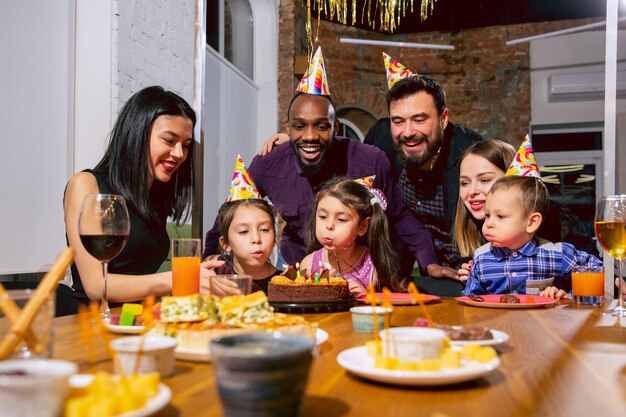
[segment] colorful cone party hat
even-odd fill
[[[358,183],[364,186],[369,189],[373,188],[374,181],[376,176],[375,175],[373,176],[369,176],[361,178],[355,179],[353,181]]]
[[[252,179],[247,171],[241,155],[238,155],[237,158],[228,197],[226,201],[228,202],[245,199],[260,199],[262,198]]]
[[[374,187],[374,182],[376,175],[355,179],[353,181],[362,185],[368,190],[372,197],[370,201],[372,204],[376,203],[380,205],[384,211],[387,207],[387,200],[383,192],[379,189]]]
[[[383,58],[385,66],[387,79],[388,83],[388,88],[391,89],[395,83],[403,79],[419,75],[419,74],[409,69],[387,54],[383,51]]]
[[[528,134],[527,134],[522,142],[514,159],[510,165],[505,175],[508,176],[512,175],[521,176],[532,176],[540,179],[541,177],[538,166],[534,157],[534,153]]]
[[[316,95],[322,95],[329,96],[330,94],[327,82],[321,47],[318,48],[311,62],[309,62],[309,67],[301,80],[296,90],[298,92]]]

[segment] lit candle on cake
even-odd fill
[[[300,266],[299,263],[296,263],[296,279],[300,279],[300,268],[299,270]]]

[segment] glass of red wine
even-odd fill
[[[81,241],[87,252],[101,262],[104,280],[103,285],[103,293],[101,303],[101,315],[104,321],[110,320],[111,313],[108,305],[107,288],[108,263],[118,255],[124,247],[128,238],[130,227],[129,217],[125,200],[122,196],[110,194],[91,194],[84,197],[78,221],[78,228]]]

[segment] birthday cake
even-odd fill
[[[352,298],[349,290],[347,281],[341,277],[332,277],[315,279],[301,276],[293,280],[285,276],[274,276],[268,286],[268,298],[270,302],[285,302],[290,303],[313,302],[332,302],[348,300]]]

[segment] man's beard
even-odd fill
[[[303,143],[302,141],[290,142],[291,145],[296,155],[296,158],[300,166],[303,173],[306,177],[312,177],[318,175],[323,169],[326,165],[327,159],[327,153],[332,145],[332,138],[329,142],[325,143],[321,141],[314,142],[315,144],[320,146],[320,155],[317,161],[312,163],[303,160],[300,154],[298,147],[299,144]],[[310,141],[305,143],[311,143]]]
[[[409,141],[405,138],[401,137],[398,141],[394,141],[394,147],[403,165],[409,168],[418,168],[428,161],[435,157],[438,153],[441,147],[443,140],[443,130],[439,124],[434,137],[434,141],[430,142],[426,135],[417,135]],[[420,142],[425,141],[427,146],[421,155],[406,155],[402,145],[406,142],[414,142],[416,141]]]

